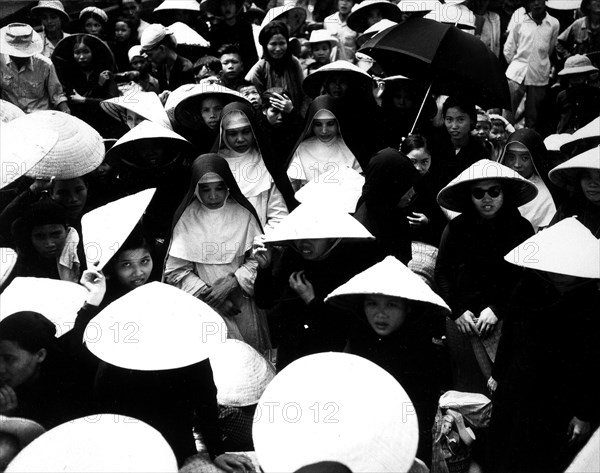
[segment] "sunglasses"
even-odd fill
[[[484,198],[485,194],[488,194],[492,198],[497,198],[502,192],[502,188],[499,186],[495,186],[487,189],[477,188],[472,189],[471,194],[475,199],[480,200]]]

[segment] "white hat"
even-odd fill
[[[561,146],[571,138],[571,134],[567,133],[562,133],[558,134],[552,134],[547,136],[544,140],[544,144],[548,151],[554,151],[559,152]]]
[[[210,363],[212,368],[214,381],[217,388],[217,400],[220,405],[241,407],[256,404],[275,375],[275,371],[272,365],[259,353],[249,345],[242,341],[229,338],[225,343],[217,345],[210,356]]]
[[[278,473],[293,472],[306,465],[326,460],[343,463],[354,472],[407,472],[414,461],[419,436],[417,419],[412,402],[402,387],[388,372],[370,361],[358,356],[344,353],[330,352],[306,356],[295,361],[282,370],[267,387],[256,409],[253,428],[253,440],[260,465],[266,473]]]
[[[0,99],[0,122],[7,123],[15,119],[25,115],[24,111],[12,103],[6,100]]]
[[[176,473],[178,469],[176,457],[168,443],[158,431],[149,425],[135,418],[113,414],[97,414],[63,423],[40,436],[18,454],[8,467],[6,472],[70,472],[74,473],[89,472],[137,472]]]
[[[367,40],[381,32],[398,24],[398,23],[385,18],[374,24],[368,28],[361,34],[357,38],[357,45],[362,46]]]
[[[584,151],[600,144],[600,115],[598,118],[594,119],[589,123],[572,134],[569,140],[564,143],[560,148],[560,151],[570,155],[576,152],[580,153]]]
[[[38,14],[45,10],[50,10],[60,15],[63,21],[67,22],[71,19],[65,10],[61,1],[57,0],[39,0],[38,4],[31,8],[31,14]]]
[[[57,338],[73,328],[78,312],[84,304],[89,292],[81,285],[67,281],[46,278],[24,277],[16,277],[8,286],[0,296],[0,321],[16,312],[27,311],[38,312],[55,324]]]
[[[134,59],[133,58],[138,56],[145,57],[143,52],[142,49],[141,45],[134,45],[129,49],[128,54],[128,58],[130,62]]]
[[[333,291],[326,297],[325,302],[329,302],[334,305],[346,308],[351,307],[361,307],[362,296],[369,295],[382,295],[430,304],[443,309],[446,315],[450,314],[450,309],[441,297],[434,292],[421,277],[416,274],[401,262],[392,256],[388,256],[382,261],[355,276],[347,282]]]
[[[514,127],[506,118],[501,115],[497,114],[489,114],[490,120],[498,120],[502,122],[503,122],[506,131],[510,134],[514,133],[516,131]]]
[[[30,57],[43,51],[43,41],[41,37],[30,25],[22,23],[12,23],[0,29],[0,53],[18,57]]]
[[[178,45],[187,45],[207,48],[210,47],[210,43],[198,33],[185,23],[179,22],[175,22],[169,26],[169,28]],[[194,1],[192,3],[198,3]]]
[[[150,24],[142,33],[140,40],[140,44],[143,51],[151,49],[159,44],[166,36],[171,35],[172,37],[172,33],[170,29],[160,24],[154,23],[156,24]],[[176,43],[175,39],[172,40]]]
[[[117,120],[125,122],[126,120],[127,109],[146,119],[172,130],[172,126],[160,99],[155,92],[146,92],[140,91],[130,94],[116,97],[105,100],[100,103],[101,108],[112,117]]]
[[[8,417],[0,414],[0,433],[4,433],[12,435],[17,438],[20,448],[24,448],[46,431],[41,425],[34,421],[18,417]]]
[[[381,11],[382,17],[397,23],[402,20],[402,15],[400,10],[397,5],[387,0],[363,0],[361,3],[357,3],[353,6],[350,14],[347,19],[347,23],[348,27],[357,32],[360,33],[364,32],[368,27],[366,20],[370,8],[377,8]]]
[[[261,30],[272,21],[279,20],[277,21],[282,21],[287,24],[290,31],[290,36],[293,36],[294,34],[306,20],[307,14],[306,9],[301,6],[297,6],[293,0],[292,2],[287,2],[283,5],[270,8],[267,12],[260,26]]]
[[[88,6],[80,11],[79,17],[80,21],[86,14],[92,14],[100,18],[104,23],[108,23],[108,16],[106,12],[102,9],[94,6]]]
[[[185,10],[199,12],[200,10],[200,5],[198,1],[194,0],[164,0],[161,4],[154,9],[153,12],[158,12],[168,10]]]
[[[326,179],[312,180],[310,181],[295,193],[296,200],[301,203],[312,203],[318,205],[324,202],[331,206],[336,205],[346,212],[351,213],[355,213],[357,203],[362,194],[362,188],[365,182],[365,178],[355,170],[347,166],[343,166],[336,170],[335,178],[330,180]]]
[[[447,209],[457,212],[463,212],[467,209],[472,207],[470,196],[469,187],[473,182],[490,179],[495,179],[500,180],[510,189],[513,194],[513,201],[517,207],[526,204],[535,198],[538,193],[537,187],[531,182],[521,176],[515,171],[497,162],[486,159],[481,159],[462,172],[441,190],[436,198],[439,205]]]
[[[593,72],[597,72],[599,70],[592,63],[588,56],[579,54],[574,54],[566,59],[564,67],[558,74],[560,76]]]
[[[557,186],[573,190],[579,185],[578,178],[582,170],[587,169],[600,170],[600,145],[597,146],[558,165],[549,172],[549,178]]]
[[[370,239],[374,238],[364,226],[342,209],[335,206],[325,206],[318,203],[303,203],[286,216],[272,229],[267,229],[265,242],[274,243],[281,243],[296,240],[330,238],[334,239],[341,238],[347,238]]]
[[[157,282],[151,282],[135,289],[113,302],[91,321],[86,330],[86,342],[88,349],[100,359],[116,366],[128,369],[149,371],[175,369],[191,365],[207,359],[211,353],[215,344],[224,343],[227,336],[227,329],[224,321],[212,308],[197,298],[173,286]],[[114,336],[115,327],[119,327],[119,336]]]
[[[321,94],[321,89],[324,83],[329,76],[339,72],[345,73],[354,80],[369,86],[369,89],[372,84],[373,80],[369,74],[359,67],[348,61],[344,60],[338,60],[325,65],[307,76],[303,81],[302,86],[306,94],[313,98]]]
[[[547,7],[552,9],[561,10],[576,10],[580,8],[582,1],[580,0],[547,0]]]
[[[440,4],[436,8],[425,15],[424,18],[430,19],[442,23],[450,24],[462,29],[475,29],[475,15],[470,9],[460,3],[452,3]]]
[[[338,46],[339,43],[337,38],[333,36],[329,30],[322,29],[318,30],[313,30],[310,35],[308,42],[312,44],[324,42],[328,42],[331,48]]]
[[[154,195],[156,188],[145,190],[109,203],[84,214],[81,220],[84,246],[88,268],[95,263],[98,270],[102,269],[120,248],[142,216]]]
[[[585,278],[600,279],[600,240],[591,233],[588,228],[578,221],[576,217],[569,217],[539,232],[516,247],[503,258],[507,261],[515,265],[537,270]]]

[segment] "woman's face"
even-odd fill
[[[200,106],[202,119],[206,126],[212,130],[217,130],[219,126],[221,115],[223,109],[223,105],[222,101],[215,97],[209,97],[202,100],[201,107]]]
[[[266,117],[269,124],[276,128],[281,127],[284,120],[282,111],[274,107],[270,106],[265,110],[263,112]]]
[[[340,98],[346,96],[350,85],[347,77],[338,74],[332,77],[327,84],[326,89],[326,93],[331,96],[335,98]]]
[[[269,55],[272,59],[279,59],[283,58],[286,53],[288,47],[288,43],[285,37],[281,34],[274,34],[270,39],[267,44],[267,51]]]
[[[127,125],[131,130],[145,120],[145,118],[138,114],[130,110],[127,110],[126,121]]]
[[[251,126],[249,125],[238,128],[229,129],[225,130],[224,135],[227,145],[237,153],[246,153],[251,148],[254,143],[254,137]]]
[[[453,141],[460,141],[470,134],[471,126],[471,119],[469,115],[457,107],[450,107],[447,111],[444,118],[446,128]]]
[[[61,18],[59,14],[54,12],[51,10],[42,10],[40,13],[40,20],[45,32],[57,32],[62,30]]]
[[[323,119],[313,119],[312,128],[313,133],[317,137],[320,142],[326,143],[330,142],[336,138],[339,133],[339,129],[337,121],[335,118],[325,118]]]
[[[500,181],[493,179],[487,179],[471,184],[471,200],[478,214],[485,219],[490,219],[494,217],[502,207],[504,200],[504,196]]]
[[[140,248],[122,251],[118,254],[113,264],[115,275],[120,284],[130,290],[134,289],[143,285],[147,282],[151,274],[153,267],[153,261],[149,251],[145,248]]]
[[[204,183],[198,184],[198,190],[197,188],[198,195],[202,203],[209,209],[216,209],[221,208],[224,204],[229,192],[225,182],[219,181],[220,182]]]
[[[428,171],[430,167],[431,163],[431,156],[429,152],[424,148],[419,148],[413,150],[408,153],[408,157],[421,176],[425,175]]]
[[[101,34],[103,27],[101,23],[92,17],[90,17],[85,21],[84,28],[84,32],[91,35],[98,36]]]
[[[131,37],[132,31],[129,27],[128,24],[122,21],[119,21],[115,24],[114,29],[115,39],[120,42],[123,42],[127,40]]]
[[[381,337],[389,336],[400,328],[404,324],[407,314],[406,304],[404,300],[400,298],[381,295],[367,295],[364,300],[363,307],[369,324],[374,331]]]
[[[16,388],[24,384],[38,373],[41,364],[45,359],[47,353],[45,349],[40,349],[37,353],[32,353],[20,347],[17,342],[6,340],[0,340],[0,385],[7,385],[13,388]]]
[[[80,217],[87,202],[88,192],[88,187],[84,180],[80,178],[72,178],[74,179],[58,180],[54,182],[52,190],[52,196],[54,200],[63,206],[66,210],[69,218],[76,219]]]
[[[164,146],[155,140],[150,139],[148,140],[140,140],[136,145],[136,150],[137,154],[135,164],[137,166],[150,169],[159,167],[163,165],[167,154]]]
[[[303,259],[311,261],[320,260],[332,246],[336,239],[322,238],[320,239],[314,239],[294,240],[293,245],[295,249],[299,252]]]
[[[91,49],[86,45],[82,43],[78,43],[74,49],[74,58],[79,67],[83,69],[91,69],[92,63],[93,58]]]
[[[514,142],[507,145],[504,160],[504,164],[518,173],[526,179],[530,179],[534,172],[534,165],[529,151],[525,145],[517,142]]]
[[[585,197],[589,200],[592,204],[600,206],[600,170],[587,169],[583,171],[580,180],[580,184]]]
[[[67,234],[67,228],[61,224],[45,224],[47,225],[33,226],[31,234],[31,241],[34,249],[43,259],[55,259],[59,257],[65,245]]]

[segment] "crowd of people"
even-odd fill
[[[1,155],[0,248],[0,471],[84,470],[97,461],[128,440],[106,419],[109,414],[131,421],[152,450],[130,437],[130,451],[143,451],[138,467],[185,471],[277,471],[336,472],[361,471],[564,472],[600,424],[592,371],[599,358],[600,254],[600,0],[585,0],[555,19],[550,0],[459,1],[318,0],[292,2],[228,0],[167,0],[144,14],[142,0],[119,0],[117,9],[83,8],[75,22],[60,0],[39,0],[27,20],[0,28]],[[432,94],[424,81],[392,74],[359,48],[380,32],[416,21],[414,17],[451,24],[480,39],[504,73],[507,101],[483,110],[476,102],[477,92],[465,88]],[[335,409],[307,431],[303,422],[260,422],[277,398],[299,406],[312,395],[304,413],[331,404]],[[62,452],[80,428],[82,455],[62,455],[59,463],[46,461],[44,452]],[[106,468],[129,470],[134,457],[118,454]],[[479,415],[461,405],[463,394],[479,403]],[[411,415],[389,421],[409,403]],[[461,399],[448,407],[439,400],[442,395]],[[88,435],[101,445],[95,450],[83,444]],[[327,422],[339,412],[342,420],[336,428]],[[81,418],[104,418],[93,428]]]

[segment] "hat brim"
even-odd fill
[[[569,155],[572,156],[576,153],[581,153],[600,144],[600,116],[572,134],[570,139],[563,144],[560,148],[560,151]]]
[[[348,61],[336,61],[335,63],[331,63],[322,67],[310,74],[303,80],[302,87],[304,91],[309,97],[314,98],[320,95],[322,87],[331,75],[338,74],[346,74],[361,87],[372,87],[373,80],[369,74],[349,62],[350,66],[340,63]]]
[[[600,145],[599,145],[560,164],[551,170],[548,175],[549,179],[557,186],[570,190],[575,190],[579,185],[578,181],[582,171],[587,170],[593,170],[600,171]]]
[[[380,3],[364,4],[364,7],[360,3],[358,8],[348,16],[347,25],[353,30],[359,33],[363,33],[368,27],[366,23],[369,8],[374,7],[379,8],[383,18],[393,21],[397,23],[402,22],[402,13],[397,5],[385,1]]]
[[[599,68],[597,68],[592,65],[588,65],[586,66],[582,66],[569,68],[565,68],[559,72],[558,73],[559,76],[561,76],[579,74],[591,72],[597,72]]]
[[[218,97],[223,101],[223,106],[236,101],[248,104],[251,104],[244,96],[235,91],[218,90],[208,86],[204,88],[199,87],[193,90],[177,104],[174,110],[174,116],[176,121],[181,125],[190,129],[199,129],[202,119],[199,113],[201,103],[205,98],[213,96]]]
[[[268,10],[261,24],[261,31],[268,24],[273,21],[283,21],[287,24],[290,31],[290,36],[293,36],[305,22],[308,14],[304,8],[297,6],[288,7],[288,5],[282,5],[284,6],[275,7]]]
[[[35,6],[31,8],[31,13],[37,15],[41,14],[44,10],[48,10],[56,13],[60,15],[63,21],[69,23],[70,19],[69,15],[63,10],[49,6]]]
[[[18,48],[11,44],[6,41],[5,32],[6,31],[2,31],[0,41],[2,53],[10,56],[23,58],[30,57],[43,51],[43,41],[39,35],[34,31],[32,42],[25,47]]]
[[[107,44],[100,39],[92,35],[86,34],[75,34],[64,38],[58,42],[53,53],[51,58],[55,66],[60,81],[64,83],[69,83],[74,68],[78,68],[73,55],[73,50],[75,45],[82,37],[86,37],[86,41],[91,45],[94,65],[96,70],[101,71],[108,70],[113,73],[115,66],[115,61],[113,53]]]

